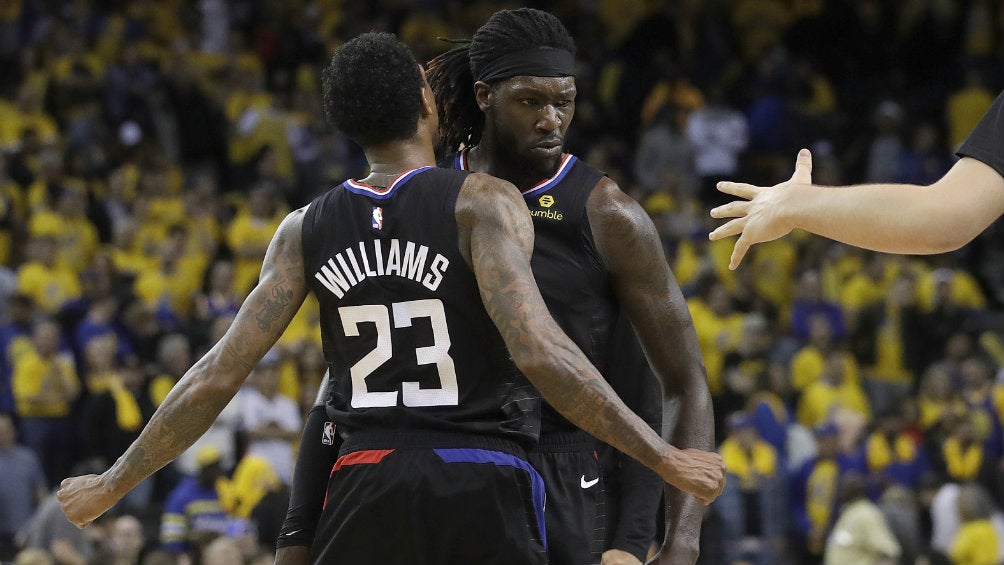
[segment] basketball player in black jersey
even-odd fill
[[[673,444],[712,449],[713,440],[712,414],[703,363],[683,297],[665,262],[656,232],[642,209],[603,174],[563,152],[563,137],[574,112],[574,43],[555,16],[536,10],[499,11],[476,33],[470,47],[449,52],[430,63],[430,81],[437,92],[445,142],[449,148],[470,147],[440,165],[450,168],[471,169],[498,174],[520,187],[533,215],[536,237],[532,266],[548,307],[560,326],[600,369],[629,406],[656,428],[661,421],[662,399],[630,324],[620,312],[622,305],[641,335],[669,394],[682,399]],[[601,447],[550,408],[545,409],[540,445],[528,453],[532,464],[543,474],[548,493],[546,515],[551,565],[617,564],[643,562],[654,534],[654,516],[663,481],[633,461]],[[279,548],[310,544],[326,478],[335,455],[321,445],[324,412],[315,408],[308,417],[297,465],[289,514],[279,539]],[[662,563],[690,565],[696,562],[702,510],[693,498],[671,488],[666,543],[659,557]],[[597,454],[603,454],[603,471],[598,470]],[[289,560],[281,565],[298,565],[303,562]]]
[[[640,206],[622,192],[611,179],[564,151],[564,137],[575,110],[574,43],[556,16],[533,9],[498,11],[476,32],[469,46],[446,53],[430,63],[430,80],[439,101],[445,145],[457,151],[452,164],[455,168],[489,173],[514,183],[522,192],[534,219],[536,236],[532,267],[547,305],[557,321],[638,414],[661,414],[661,397],[650,388],[651,374],[631,329],[619,323],[621,310],[631,321],[668,396],[681,399],[673,445],[713,449],[713,419],[703,362],[685,300],[666,262],[656,230]],[[639,547],[636,540],[650,539],[659,487],[648,472],[625,457],[604,466],[602,479],[615,491],[605,504],[608,520],[602,565],[644,562],[647,545]],[[585,552],[593,531],[575,518],[588,513],[592,500],[587,489],[577,488],[576,460],[559,449],[542,449],[529,453],[531,462],[543,474],[549,493],[560,492],[567,496],[549,498],[547,520],[551,565],[583,565],[599,561]],[[702,510],[696,500],[670,488],[665,543],[658,562],[692,565],[697,559]],[[550,437],[562,438],[575,427],[552,410],[545,412],[541,443],[546,448]],[[587,464],[588,457],[579,457],[578,465]]]
[[[670,447],[629,410],[548,314],[530,271],[533,229],[526,207],[511,184],[483,175],[433,168],[438,119],[432,92],[409,51],[390,34],[365,34],[341,47],[324,73],[325,110],[334,124],[363,146],[372,171],[365,179],[343,183],[285,218],[269,245],[259,283],[245,301],[227,334],[182,378],[126,453],[106,473],[65,479],[57,496],[69,520],[82,528],[101,515],[136,484],[178,456],[203,433],[236,392],[252,368],[274,344],[311,290],[320,302],[323,346],[332,376],[328,410],[344,439],[332,476],[313,559],[315,563],[397,564],[545,563],[540,476],[526,463],[522,444],[537,438],[540,415],[524,374],[549,401],[573,422],[653,468],[664,478],[710,503],[724,486],[724,465],[715,453]]]

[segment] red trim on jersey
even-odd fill
[[[564,170],[570,163],[573,155],[569,153],[564,153],[556,171],[553,175],[522,191],[522,193],[527,194],[544,186],[553,181],[563,174]]]
[[[344,183],[358,190],[364,190],[379,195],[384,195],[392,191],[402,180],[406,180],[415,174],[423,171],[433,166],[425,166],[400,172],[387,186],[382,188],[359,181],[355,179],[347,179]]]

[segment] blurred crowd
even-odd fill
[[[712,187],[723,178],[770,185],[790,176],[798,147],[812,148],[816,183],[934,182],[954,163],[953,151],[1004,85],[1004,3],[1000,0],[544,0],[522,3],[559,14],[578,43],[577,109],[567,148],[606,172],[645,206],[663,237],[668,260],[688,299],[705,360],[716,412],[716,436],[729,469],[729,488],[705,515],[702,564],[904,563],[998,564],[1004,552],[1004,315],[1004,233],[995,225],[964,250],[940,257],[875,255],[802,233],[756,247],[737,272],[727,270],[731,241],[708,243],[709,208],[725,200]],[[71,473],[102,471],[124,451],[180,376],[225,332],[256,278],[268,242],[283,215],[345,179],[366,174],[361,152],[323,122],[318,71],[338,44],[364,30],[395,31],[424,61],[451,46],[439,38],[468,38],[503,2],[446,0],[0,0],[0,477],[0,561],[24,565],[269,563],[285,507],[300,427],[325,369],[314,302],[308,303],[208,434],[176,462],[133,491],[108,517],[80,532],[64,521],[52,492]],[[862,551],[849,524],[871,524],[875,556],[848,561],[847,551]]]

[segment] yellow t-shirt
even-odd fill
[[[91,264],[99,243],[99,238],[96,229],[87,217],[67,217],[60,214],[48,211],[38,211],[32,217],[29,223],[29,233],[33,236],[52,236],[57,240],[59,249],[57,259],[60,265],[75,273],[79,273]]]
[[[778,308],[784,310],[789,306],[792,298],[792,284],[797,256],[795,245],[790,238],[781,238],[773,241],[758,245],[754,250],[751,265],[754,286],[761,296],[765,298]]]
[[[998,551],[999,541],[993,526],[989,520],[977,520],[964,523],[960,528],[951,546],[949,553],[953,565],[996,565],[998,561]]]
[[[805,390],[799,402],[797,410],[797,416],[800,423],[811,428],[827,420],[832,410],[842,408],[856,412],[867,418],[871,416],[870,406],[864,393],[859,385],[846,379],[840,387],[833,387],[821,381],[808,386]]]
[[[975,480],[979,474],[983,461],[983,447],[977,443],[973,443],[964,449],[957,437],[949,437],[944,443],[942,451],[949,477],[954,481],[963,482]]]
[[[52,144],[58,140],[58,127],[52,117],[42,111],[32,112],[25,112],[10,104],[0,103],[0,141],[0,146],[10,148],[16,147],[20,143],[23,132],[28,129],[34,129],[38,135],[39,140],[44,144]]]
[[[142,271],[135,280],[133,288],[135,295],[148,305],[155,308],[165,301],[171,312],[183,319],[187,319],[191,315],[192,303],[192,298],[198,291],[201,285],[204,273],[204,262],[199,258],[192,258],[186,257],[178,260],[176,267],[172,271],[165,273],[161,269]]]
[[[986,301],[976,281],[968,272],[957,270],[953,272],[951,283],[951,303],[957,306],[972,309],[983,309],[986,305]],[[932,310],[934,306],[936,285],[934,271],[930,271],[921,276],[917,284],[917,296],[920,306],[926,311]]]
[[[235,260],[234,290],[237,295],[242,297],[246,296],[259,276],[265,252],[282,219],[279,215],[267,220],[252,217],[249,213],[241,213],[233,219],[227,229],[227,242],[234,254]],[[257,248],[261,253],[245,253],[240,250],[248,248]]]
[[[61,417],[69,415],[70,403],[56,395],[48,400],[31,402],[32,398],[44,392],[51,393],[61,393],[78,389],[79,385],[72,359],[67,355],[60,354],[51,359],[42,359],[35,350],[31,349],[15,359],[13,364],[12,387],[18,413],[21,417]]]
[[[739,478],[741,488],[745,490],[755,489],[758,485],[760,477],[772,478],[777,474],[777,454],[773,446],[759,439],[753,445],[751,452],[747,452],[735,440],[728,438],[721,444],[720,451],[728,473],[735,475]]]
[[[733,350],[742,338],[742,329],[743,319],[741,314],[734,314],[724,317],[718,316],[699,299],[689,299],[687,303],[691,313],[707,371],[709,389],[713,395],[721,393],[723,389],[722,374],[725,354]]]
[[[46,313],[55,314],[66,301],[80,297],[81,291],[77,275],[64,267],[57,266],[53,268],[49,268],[37,262],[29,262],[24,264],[19,268],[17,276],[18,284],[18,291],[32,297],[39,308]]]
[[[949,143],[951,147],[958,147],[970,133],[994,101],[995,94],[984,87],[972,87],[956,92],[949,96],[946,105],[946,113],[949,129]]]
[[[957,398],[951,400],[947,402],[935,401],[921,394],[918,401],[919,415],[919,422],[923,430],[927,430],[947,417],[965,415],[967,408],[964,401]]]
[[[825,359],[823,354],[816,346],[808,345],[799,350],[792,359],[790,367],[793,387],[797,390],[803,390],[810,385],[818,381],[825,368]],[[859,369],[856,361],[852,355],[844,353],[842,356],[845,379],[850,382],[859,383],[860,379]]]
[[[883,301],[885,297],[886,287],[881,281],[876,281],[862,273],[851,278],[844,287],[841,296],[841,305],[846,312],[857,312],[873,303]]]

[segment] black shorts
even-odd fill
[[[528,462],[519,444],[498,438],[458,434],[354,432],[346,439],[332,473],[313,549],[314,565],[460,565],[483,564],[508,565],[544,565],[547,561],[543,525],[544,486],[541,478]]]
[[[585,432],[542,434],[539,444],[527,453],[530,462],[543,477],[547,493],[545,512],[549,565],[590,565],[599,563],[605,544],[606,522],[604,482],[600,474],[600,466],[597,453],[597,441]]]

